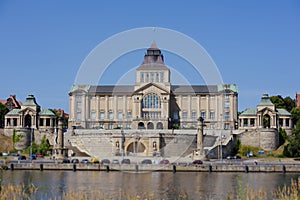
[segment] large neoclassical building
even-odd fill
[[[112,129],[118,128],[131,129],[149,129],[196,128],[199,117],[204,118],[208,129],[233,129],[237,126],[238,93],[236,85],[231,84],[219,85],[172,85],[170,82],[170,69],[165,65],[163,56],[160,49],[154,43],[147,50],[142,63],[136,70],[136,78],[135,85],[113,85],[109,86],[93,85],[73,85],[69,93],[69,102],[70,108],[69,123],[69,127],[73,127],[89,129],[91,128]]]

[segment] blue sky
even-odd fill
[[[225,83],[237,84],[239,91],[239,111],[256,106],[262,94],[289,96],[294,97],[296,92],[300,92],[300,87],[298,83],[300,69],[300,1],[279,1],[273,0],[259,1],[194,1],[178,3],[165,1],[41,1],[10,1],[0,0],[0,65],[1,69],[0,90],[0,98],[5,99],[11,94],[16,94],[19,100],[24,101],[28,94],[34,94],[39,104],[44,108],[61,108],[69,111],[68,92],[74,82],[78,69],[85,58],[98,44],[114,34],[134,28],[145,27],[162,27],[178,31],[187,35],[203,46],[213,59],[221,73]],[[138,65],[142,62],[144,51],[137,51],[121,57],[114,63],[116,67],[111,68],[117,73],[121,67]],[[179,64],[182,68],[187,63],[164,51],[166,64],[172,66]],[[187,71],[187,76],[192,84],[203,84],[202,80],[197,77],[193,77],[193,71]],[[106,84],[113,84],[113,79],[109,74],[105,76]]]

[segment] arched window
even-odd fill
[[[147,95],[143,98],[142,104],[142,108],[161,108],[161,101],[157,95],[152,93]]]

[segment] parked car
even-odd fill
[[[11,153],[11,156],[19,156],[19,154],[17,153]]]
[[[104,160],[101,160],[101,164],[106,165],[110,164],[110,160],[106,159],[102,159]]]
[[[99,159],[97,158],[92,158],[91,161],[91,163],[95,163],[96,165],[96,163],[100,163]]]
[[[234,156],[230,156],[230,155],[225,158],[229,160],[231,159],[234,159]]]
[[[2,156],[9,156],[9,153],[8,152],[4,152],[3,151]]]
[[[234,155],[234,159],[241,159],[241,156],[236,155],[235,157]]]
[[[31,154],[30,159],[32,160],[36,160],[36,155],[35,154]]]
[[[20,156],[19,155],[18,160],[26,160],[26,156]]]
[[[90,163],[91,162],[87,159],[84,159],[80,162],[86,164]]]
[[[191,163],[195,165],[202,164],[204,163],[200,160],[195,160]]]
[[[39,158],[43,158],[45,157],[41,154],[37,154],[36,157]]]
[[[150,159],[146,159],[142,161],[141,164],[152,164],[152,161]]]
[[[78,163],[79,163],[79,160],[77,159],[73,159],[72,158],[71,163],[75,163],[73,164]]]
[[[123,159],[121,162],[121,164],[130,164],[131,163],[130,159]]]
[[[112,162],[112,164],[120,164],[119,160],[118,159],[114,159]]]
[[[64,158],[62,162],[63,163],[70,163],[70,160],[66,158]]]
[[[169,164],[170,163],[169,160],[165,159],[164,159],[160,161],[160,164]]]

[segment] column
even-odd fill
[[[99,116],[100,112],[99,105],[100,104],[99,100],[99,96],[96,96],[96,103],[95,101],[96,107],[96,120],[99,120],[100,117]]]
[[[109,98],[106,94],[105,99],[105,112],[104,110],[105,114],[105,119],[108,119],[109,105]]]
[[[209,107],[210,109],[209,95],[206,95],[206,112],[205,110],[206,114],[206,119],[210,118],[209,117],[209,109],[210,111]]]

